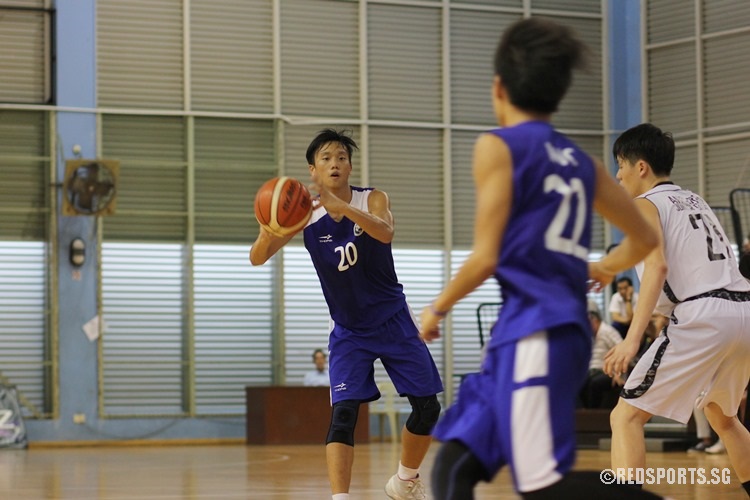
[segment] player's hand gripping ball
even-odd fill
[[[296,233],[306,225],[312,213],[312,203],[310,194],[306,186],[296,179],[289,177],[276,177],[267,181],[261,186],[256,194],[254,205],[255,214],[256,218],[263,228],[276,236],[281,237]]]

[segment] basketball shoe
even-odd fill
[[[692,447],[687,450],[688,453],[697,453],[704,452],[712,445],[703,441],[699,441],[696,445]]]
[[[721,440],[720,438],[716,443],[706,449],[705,452],[708,454],[722,454],[726,453],[726,449],[725,446]]]
[[[424,486],[418,475],[416,478],[405,480],[400,479],[397,474],[394,474],[387,483],[385,487],[386,495],[393,500],[422,500],[426,499],[426,495]]]

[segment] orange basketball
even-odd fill
[[[256,194],[254,205],[255,215],[258,222],[275,235],[285,236],[296,232],[305,226],[311,215],[312,211],[311,196],[305,185],[293,178],[287,177],[276,177],[267,181],[261,186]]]

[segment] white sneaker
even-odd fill
[[[393,500],[409,500],[413,499],[418,500],[422,500],[426,499],[426,495],[424,486],[418,475],[415,479],[404,480],[400,479],[396,473],[389,480],[386,485],[385,488],[386,495]]]
[[[722,454],[726,453],[726,449],[725,446],[721,440],[718,440],[716,443],[709,447],[705,449],[705,453],[712,454]]]

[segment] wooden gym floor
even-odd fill
[[[323,445],[290,445],[284,446],[231,444],[215,445],[161,445],[144,446],[46,447],[33,447],[27,450],[0,450],[0,500],[32,499],[125,500],[227,499],[322,500],[330,498]],[[383,486],[397,468],[399,445],[388,443],[356,445],[351,495],[353,500],[384,499]],[[645,488],[678,499],[748,499],[737,478],[732,472],[730,485],[653,485]],[[647,462],[648,467],[701,467],[706,469],[730,467],[727,456],[691,455],[684,452],[648,453]],[[475,497],[480,500],[515,498],[507,469],[503,470],[492,484],[481,484]],[[609,467],[609,453],[596,450],[580,450],[576,468],[598,470]],[[434,443],[423,466],[423,476],[429,478],[432,461],[439,445]]]

